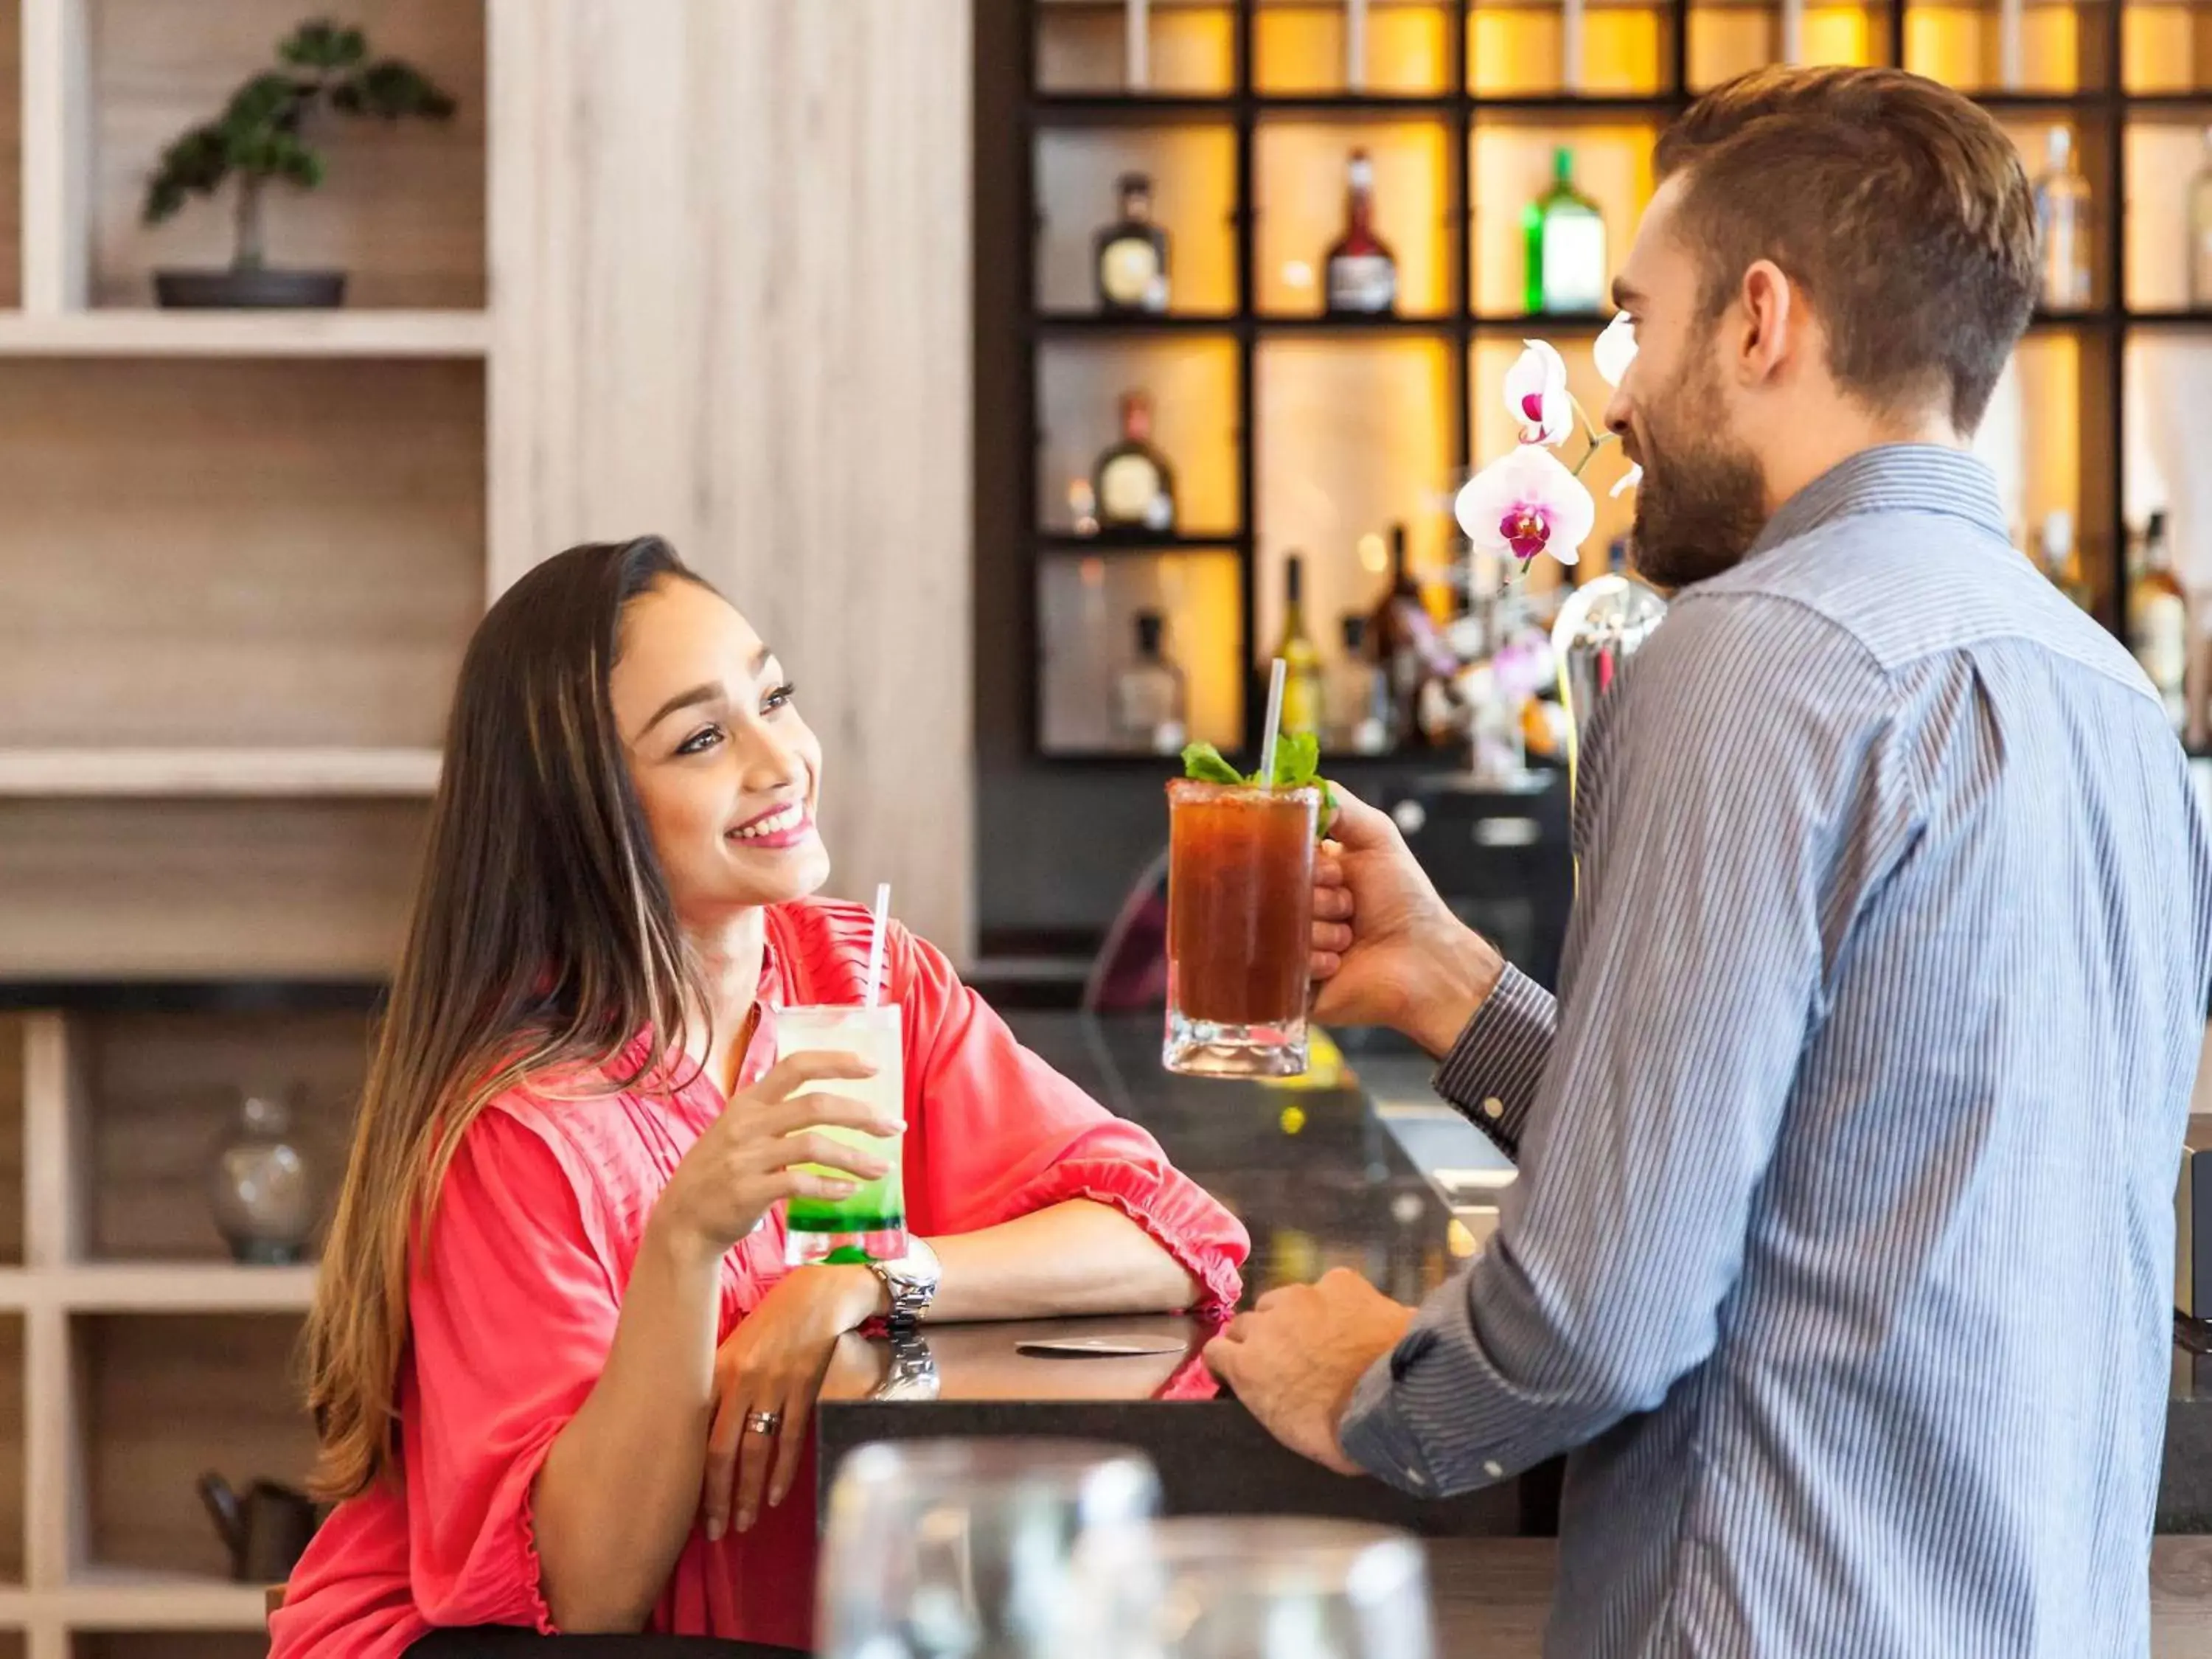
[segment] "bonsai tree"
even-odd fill
[[[399,59],[371,60],[362,31],[318,20],[304,24],[276,49],[285,68],[254,76],[234,92],[220,118],[188,131],[168,146],[148,188],[142,217],[149,226],[173,217],[192,195],[210,196],[234,174],[238,181],[233,270],[259,270],[264,264],[263,201],[268,185],[280,179],[309,190],[323,183],[325,160],[302,136],[310,117],[325,109],[352,116],[447,119],[456,108],[454,99],[419,70]]]

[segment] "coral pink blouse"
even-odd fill
[[[339,1504],[298,1565],[272,1626],[271,1659],[392,1659],[434,1626],[509,1624],[553,1632],[531,1529],[531,1486],[549,1447],[595,1385],[614,1334],[625,1284],[651,1207],[685,1151],[725,1105],[705,1079],[586,1101],[547,1101],[522,1088],[496,1100],[463,1139],[410,1283],[410,1343],[400,1376],[401,1479]],[[1022,1047],[936,950],[894,927],[888,946],[888,988],[902,1006],[908,1224],[924,1237],[972,1232],[1075,1197],[1110,1203],[1138,1220],[1201,1283],[1207,1309],[1233,1305],[1249,1240],[1238,1221],[1171,1166],[1148,1133],[1110,1115]],[[816,1528],[811,1453],[788,1498],[747,1532],[710,1542],[694,1527],[647,1629],[810,1646]],[[740,1073],[749,1085],[773,1060],[773,1004],[837,1004],[860,1000],[870,919],[855,907],[811,902],[769,909],[761,1024]],[[781,1211],[723,1262],[720,1334],[726,1339],[784,1270]],[[607,1526],[623,1525],[623,1493],[608,1492]]]

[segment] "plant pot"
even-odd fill
[[[154,278],[158,303],[165,308],[332,308],[342,305],[346,281],[344,271],[264,269],[156,270]]]

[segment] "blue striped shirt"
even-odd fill
[[[1425,1304],[1404,1341],[1364,1376],[1342,1428],[1352,1456],[1408,1490],[1444,1494],[1510,1476],[1570,1448],[1549,1655],[2082,1656],[2147,1651],[2148,1555],[2168,1385],[2174,1186],[2187,1100],[2212,993],[2212,852],[2180,750],[2136,664],[2009,546],[1992,479],[1966,455],[1899,446],[1856,456],[1784,504],[1745,563],[1686,592],[1592,717],[1574,820],[1580,884],[1557,1001],[1510,974],[1440,1068],[1437,1085],[1517,1158],[1521,1171],[1486,1252]]]

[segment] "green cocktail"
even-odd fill
[[[787,1206],[787,1261],[793,1266],[823,1261],[896,1261],[907,1254],[902,1165],[902,1137],[879,1138],[836,1127],[823,1126],[817,1132],[830,1139],[870,1150],[890,1164],[889,1170],[840,1200],[794,1196]],[[788,1007],[777,1011],[775,1027],[777,1059],[801,1053],[851,1054],[875,1066],[875,1075],[866,1079],[836,1080],[803,1091],[831,1093],[872,1105],[884,1117],[903,1121],[902,1053],[898,1006]],[[839,1174],[818,1165],[804,1165],[817,1174]]]

